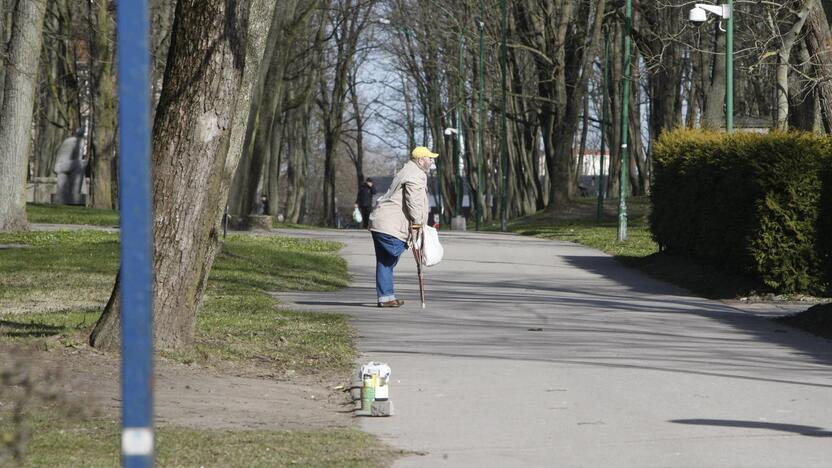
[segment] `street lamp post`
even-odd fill
[[[464,54],[465,44],[463,30],[460,26],[459,35],[458,80],[458,97],[459,101],[456,107],[457,143],[457,150],[455,156],[454,170],[456,177],[457,186],[456,209],[456,217],[462,216],[462,201],[464,190],[463,180],[461,168],[462,153],[463,149],[462,144],[462,114],[461,110],[464,104]]]
[[[726,87],[725,99],[726,117],[726,129],[728,133],[733,132],[733,44],[734,17],[733,0],[727,0],[727,2],[719,6],[708,4],[696,3],[694,7],[689,13],[689,21],[700,23],[707,20],[707,14],[710,13],[717,15],[726,21],[726,28],[723,30],[720,23],[720,29],[726,33],[726,55],[725,59]]]
[[[632,0],[626,0],[625,9],[624,55],[623,98],[621,126],[620,165],[619,202],[619,219],[617,240],[622,242],[627,240],[627,210],[626,203],[628,179],[629,179],[628,137],[629,123],[629,106],[631,71],[631,50],[632,12]]]

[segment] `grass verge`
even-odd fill
[[[276,301],[264,291],[285,290],[330,290],[347,285],[346,263],[336,254],[341,247],[338,243],[277,237],[229,236],[210,274],[204,305],[197,319],[196,345],[191,352],[165,352],[164,357],[179,361],[256,370],[261,375],[264,368],[276,374],[300,371],[342,375],[352,366],[356,353],[351,330],[344,316],[276,310]],[[118,265],[118,234],[93,231],[0,233],[0,260],[0,344],[27,345],[46,351],[56,347],[81,347],[107,301]],[[256,431],[214,431],[161,426],[158,433],[158,462],[160,466],[378,466],[391,453],[371,436],[355,430],[339,429],[306,432]],[[28,448],[26,466],[114,466],[118,464],[118,428],[116,422],[100,418],[70,420],[53,410],[42,410],[32,416],[33,439]],[[0,440],[7,436],[9,418],[0,417]]]
[[[640,270],[654,277],[674,284],[701,296],[716,299],[725,299],[753,295],[765,290],[761,284],[745,276],[723,271],[712,266],[689,259],[660,252],[650,233],[648,219],[650,208],[649,197],[632,197],[627,200],[627,242],[618,242],[618,199],[605,200],[599,221],[597,214],[597,199],[589,198],[578,199],[567,209],[556,212],[546,211],[527,217],[514,220],[509,224],[509,229],[519,234],[573,242],[597,249],[609,254],[626,265]],[[493,229],[498,227],[488,226]]]
[[[341,245],[331,242],[275,237],[229,236],[211,271],[202,310],[197,319],[196,346],[189,352],[165,352],[164,356],[187,363],[219,364],[247,362],[281,371],[310,367],[322,371],[344,371],[351,366],[355,353],[349,325],[343,315],[301,313],[276,309],[276,300],[263,292],[279,290],[333,290],[347,285],[346,263],[336,254]],[[84,342],[109,296],[118,266],[118,234],[92,231],[60,231],[0,234],[0,244],[23,246],[27,248],[4,249],[0,260],[0,335],[7,341],[29,342],[41,339],[41,348],[53,341],[45,338],[57,336],[68,343]]]
[[[235,466],[258,467],[314,466],[363,467],[382,466],[390,452],[378,447],[373,436],[354,429],[335,429],[312,431],[261,431],[198,430],[174,426],[161,426],[156,429],[156,466],[175,467],[224,467]],[[56,420],[53,411],[40,410],[30,421],[33,436],[29,443],[23,467],[111,467],[120,465],[119,451],[120,427],[116,420],[98,417],[79,420],[72,417]],[[0,422],[0,435],[7,429],[7,422]]]

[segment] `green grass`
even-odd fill
[[[572,242],[595,248],[611,255],[625,257],[642,257],[658,252],[658,247],[651,237],[648,224],[649,200],[645,197],[634,197],[628,200],[628,242],[617,242],[618,218],[617,214],[618,204],[617,200],[606,200],[600,222],[597,219],[597,200],[592,198],[583,198],[576,200],[570,208],[556,212],[548,210],[526,217],[514,219],[508,225],[510,232],[544,238]],[[499,230],[499,224],[493,223],[486,227],[490,230]]]
[[[94,226],[119,226],[119,214],[116,210],[95,209],[76,206],[37,204],[30,204],[27,204],[27,216],[30,223],[67,224],[96,225]]]
[[[382,466],[394,453],[380,445],[373,436],[354,429],[334,429],[310,431],[224,430],[202,430],[164,425],[156,429],[156,465],[167,467],[227,467],[231,466],[260,467],[307,466],[368,467]],[[30,421],[33,436],[29,443],[23,467],[111,467],[119,465],[119,424],[114,420],[100,417],[81,419],[71,418],[55,419],[52,411],[40,410]],[[7,422],[0,421],[0,435],[8,430]]]
[[[109,233],[89,231],[63,232],[30,232],[11,234],[0,234],[0,244],[10,244],[25,245],[29,248],[0,249],[0,314],[14,314],[40,312],[68,312],[101,307],[106,303],[118,266],[118,235]]]
[[[196,346],[188,352],[165,352],[165,356],[179,361],[214,364],[246,362],[282,371],[313,368],[322,371],[343,371],[351,366],[355,353],[351,329],[343,315],[303,313],[276,309],[276,300],[264,292],[279,290],[331,290],[348,285],[346,263],[337,254],[341,245],[331,242],[273,237],[229,236],[211,271],[203,306],[197,318]],[[118,265],[118,234],[88,231],[0,233],[0,244],[24,245],[29,247],[0,250],[0,339],[15,342],[32,342],[41,347],[54,346],[55,338],[71,345],[85,340],[109,296]]]
[[[228,239],[211,272],[205,302],[197,323],[197,343],[193,350],[169,355],[181,361],[236,362],[246,361],[284,371],[304,369],[344,371],[351,366],[356,353],[351,337],[351,330],[344,315],[302,313],[283,310],[275,312],[275,300],[261,291],[288,290],[330,291],[348,284],[346,264],[337,254],[341,245],[331,242],[274,237],[255,237],[233,236]]]
[[[649,197],[630,197],[627,201],[627,239],[624,243],[617,240],[618,224],[618,199],[605,200],[600,223],[597,218],[597,198],[579,198],[569,208],[555,212],[548,210],[528,217],[516,219],[509,223],[509,230],[519,234],[572,242],[594,248],[611,255],[624,264],[642,271],[654,277],[677,285],[704,297],[720,299],[752,295],[764,287],[747,277],[730,272],[722,271],[712,266],[689,259],[660,252],[650,233],[648,219],[650,208]],[[499,225],[491,224],[488,229],[499,229]]]
[[[247,368],[279,372],[294,371],[344,374],[351,367],[356,355],[352,331],[343,315],[276,311],[276,301],[264,291],[285,290],[331,290],[348,285],[346,263],[338,255],[340,243],[272,237],[229,236],[217,258],[208,283],[205,301],[197,318],[196,345],[191,352],[163,352],[165,358],[218,366],[233,366],[236,373]],[[0,343],[30,345],[42,350],[82,346],[109,296],[118,263],[118,234],[90,231],[0,233],[0,243],[28,246],[0,250]],[[165,426],[158,429],[158,466],[379,466],[393,455],[373,437],[357,430],[338,429],[303,432],[253,431],[214,431]],[[116,422],[102,418],[70,420],[54,409],[33,415],[33,435],[25,466],[116,466],[118,462],[118,428]],[[0,417],[0,439],[7,430],[8,418]]]

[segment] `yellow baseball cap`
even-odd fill
[[[428,148],[423,146],[420,146],[413,149],[411,153],[411,159],[430,158],[436,158],[440,154],[431,152]]]

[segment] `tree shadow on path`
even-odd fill
[[[731,420],[713,419],[678,419],[668,421],[678,424],[729,427],[759,429],[763,429],[784,432],[788,432],[800,435],[812,437],[832,437],[832,432],[818,427],[792,424],[776,423],[756,421]]]

